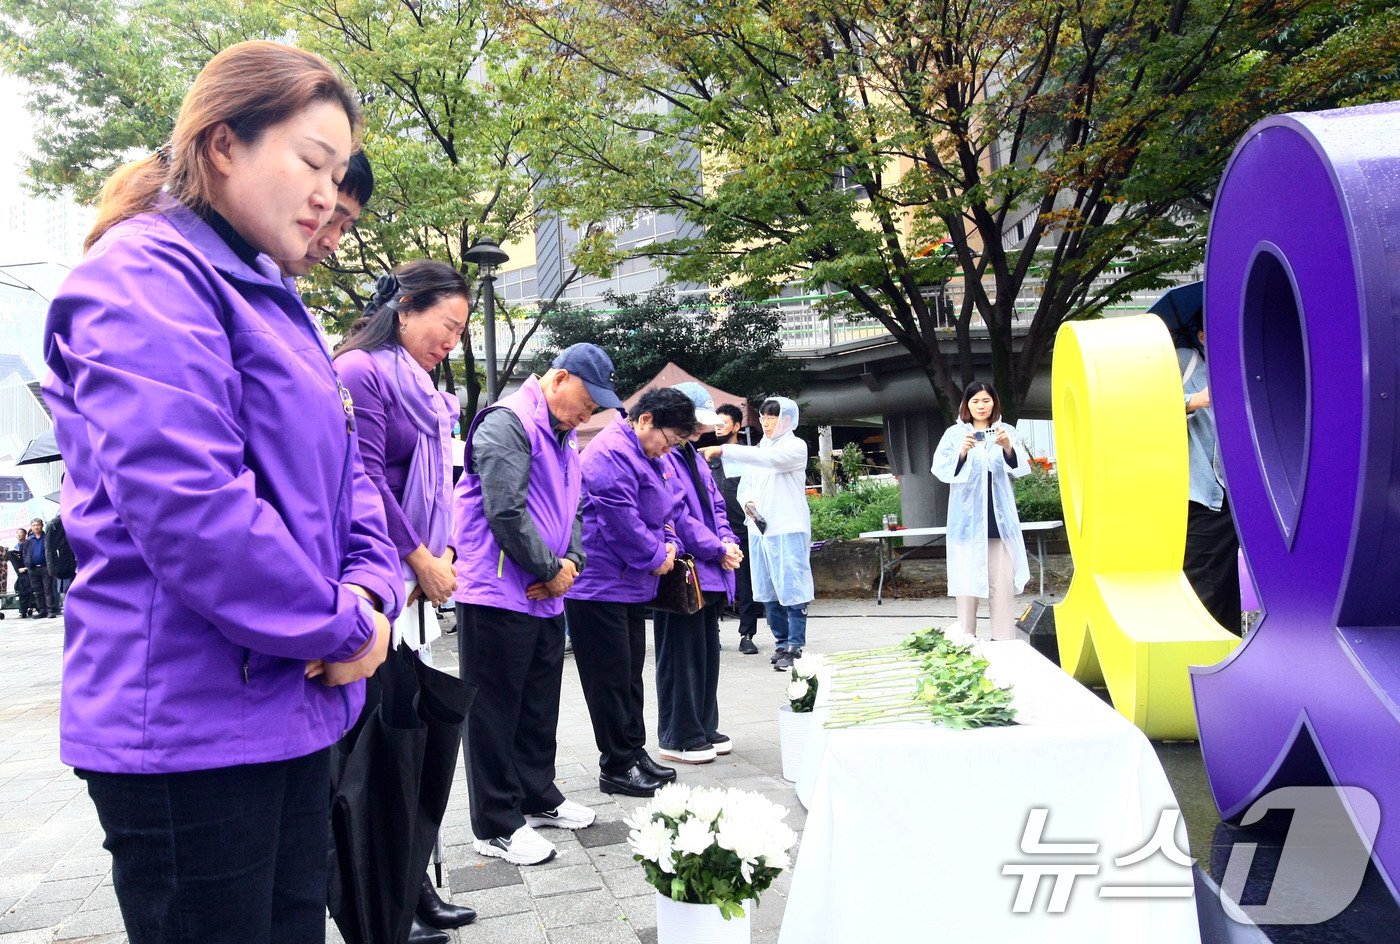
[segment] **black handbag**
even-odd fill
[[[656,596],[646,605],[652,609],[683,615],[692,615],[700,611],[704,605],[698,574],[693,557],[687,553],[675,559],[673,569],[660,577]]]

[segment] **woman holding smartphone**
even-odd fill
[[[966,635],[975,636],[979,600],[990,599],[991,635],[994,640],[1015,638],[1014,595],[1023,589],[1030,576],[1011,480],[1029,472],[1029,461],[1023,447],[1015,440],[1012,428],[1001,421],[1000,401],[994,388],[985,382],[973,382],[964,391],[959,410],[959,421],[946,430],[935,453],[931,471],[950,486],[946,536],[948,594],[957,598],[959,624]]]

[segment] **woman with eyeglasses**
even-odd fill
[[[694,405],[686,395],[672,388],[655,388],[644,392],[629,417],[620,416],[594,438],[583,454],[582,542],[587,564],[566,598],[566,612],[576,663],[600,754],[600,788],[604,793],[647,797],[676,776],[675,769],[658,764],[645,749],[642,675],[646,649],[645,604],[656,596],[660,576],[669,572],[684,549],[673,527],[683,501],[672,466],[662,458],[692,435],[696,424]]]

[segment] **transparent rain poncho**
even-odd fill
[[[741,477],[736,498],[742,508],[752,503],[767,526],[761,533],[752,517],[746,512],[754,599],[761,602],[778,602],[785,606],[800,606],[815,598],[810,563],[810,512],[806,497],[807,444],[793,433],[799,419],[798,405],[788,398],[774,397],[780,406],[778,422],[771,437],[766,437],[759,446],[725,445],[721,451],[724,475]]]
[[[948,596],[969,596],[987,598],[989,594],[987,501],[989,472],[994,499],[997,530],[1011,558],[1015,591],[1020,594],[1029,579],[1029,569],[1011,479],[1029,473],[1029,459],[1013,428],[1000,422],[992,424],[991,433],[1004,426],[1010,434],[1017,456],[1017,467],[1007,466],[1003,452],[990,435],[973,446],[961,468],[955,472],[963,439],[972,429],[971,424],[958,422],[946,430],[938,446],[931,469],[934,475],[950,485],[946,538]]]

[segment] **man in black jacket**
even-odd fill
[[[736,574],[736,588],[734,609],[739,619],[740,651],[745,654],[756,654],[758,650],[754,642],[758,618],[764,614],[764,605],[753,600],[749,559],[747,553]],[[744,513],[737,499],[739,477],[727,478],[723,475],[722,460],[717,456],[710,464],[714,480],[725,500],[728,523],[735,534],[743,536],[747,533]],[[716,431],[716,444],[746,444],[743,437],[742,410],[731,404],[724,404],[715,409],[723,421]]]

